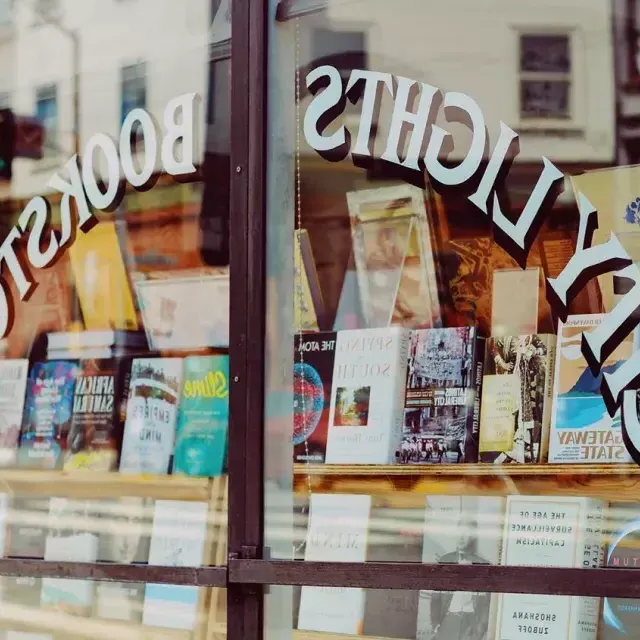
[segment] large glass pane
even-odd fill
[[[228,224],[229,176],[230,2],[221,0],[176,3],[165,0],[17,0],[0,6],[0,205],[0,551],[5,558],[52,561],[126,564],[134,580],[138,565],[192,567],[226,564],[229,304]],[[17,577],[3,579],[1,618],[8,637],[206,637],[204,629],[224,633],[224,596],[219,589],[212,605],[209,589]],[[152,626],[178,629],[175,633],[151,630]]]
[[[575,567],[631,566],[640,507],[637,496],[640,433],[636,392],[639,186],[636,3],[564,0],[495,2],[341,1],[274,0],[270,3],[268,181],[265,542],[271,557],[311,561],[494,564]],[[573,623],[549,637],[596,639],[598,609],[581,632]],[[292,598],[267,598],[267,624],[273,630]],[[319,597],[313,606],[321,620],[331,606]],[[482,637],[442,629],[438,638]],[[455,612],[464,613],[469,602],[455,597]],[[500,638],[538,637],[511,630]]]

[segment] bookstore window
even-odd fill
[[[429,597],[351,588],[358,566],[381,562],[405,563],[407,576],[426,565],[474,565],[490,586],[503,568],[614,569],[633,566],[640,516],[637,492],[640,433],[633,366],[638,347],[637,284],[640,279],[640,172],[624,159],[640,115],[632,100],[617,108],[626,95],[615,61],[626,56],[622,4],[560,0],[548,4],[549,14],[527,1],[479,3],[464,0],[426,5],[418,1],[272,0],[269,33],[265,450],[265,542],[270,559],[297,560],[286,567],[305,586],[273,588],[265,597],[267,637],[280,638],[283,609],[294,638],[330,638],[332,633],[381,638],[527,640],[545,635],[561,640],[579,637],[603,640],[639,634],[630,603],[601,598],[515,593],[507,595],[447,591]],[[350,59],[333,34],[353,32],[357,24],[364,53]],[[320,565],[333,562],[350,565],[330,577]]]
[[[226,632],[227,460],[229,405],[229,140],[230,34],[228,2],[201,0],[184,7],[169,0],[21,2],[12,2],[11,30],[0,37],[0,84],[11,98],[0,123],[0,225],[3,257],[0,317],[0,634],[1,638],[221,638]],[[197,580],[194,567],[209,571],[207,580]],[[214,61],[209,46],[216,37],[220,49]]]

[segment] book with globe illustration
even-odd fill
[[[483,378],[484,338],[479,337],[476,327],[451,328],[415,330],[411,332],[407,370],[402,442],[398,460],[402,464],[431,464],[477,462],[478,458],[480,414],[480,398]]]
[[[325,460],[336,342],[337,332],[322,332],[295,336],[294,369],[294,419],[293,430],[294,462],[303,463],[323,463]]]
[[[227,445],[229,390],[228,380],[229,372],[229,355],[213,355],[209,356],[191,356],[184,359],[184,379],[178,414],[176,433],[176,442],[173,461],[173,473],[204,477],[218,476],[222,474],[225,462]]]
[[[410,331],[397,327],[339,331],[336,340],[334,365],[325,462],[341,464],[394,464],[399,453],[402,436],[402,428],[408,347]]]
[[[581,348],[582,334],[595,328],[603,321],[604,314],[569,316],[566,323],[559,322],[554,383],[554,401],[552,411],[549,456],[549,463],[623,463],[632,461],[622,439],[620,411],[610,418],[600,391],[603,373],[613,373],[631,357],[633,350],[632,335],[623,341],[605,361],[598,376],[592,374],[582,354]]]

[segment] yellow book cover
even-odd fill
[[[118,329],[127,330],[138,330],[138,323],[130,286],[122,255],[114,222],[102,221],[86,234],[79,232],[74,243],[69,252],[78,297],[80,302],[86,330]]]
[[[308,274],[303,259],[301,243],[302,242],[300,230],[296,230],[294,237],[294,323],[297,330],[318,331],[319,327],[315,306],[312,295]]]
[[[588,199],[598,212],[598,226],[594,233],[593,245],[603,244],[608,240],[611,232],[615,233],[623,246],[635,262],[640,261],[640,164],[606,169],[599,169],[570,177],[576,198],[579,191]],[[618,301],[614,292],[612,272],[598,277],[605,311],[610,311]]]
[[[482,405],[480,430],[479,453],[484,453],[498,451],[508,451],[512,448],[515,431],[517,404],[516,399],[519,392],[519,382],[516,375],[486,375],[483,380]]]

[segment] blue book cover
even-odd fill
[[[606,558],[606,567],[616,569],[640,569],[640,510],[637,504],[631,503],[614,503],[610,504],[608,515],[609,525],[608,529],[609,543]],[[638,638],[640,633],[640,600],[625,598],[604,598],[602,620],[601,640],[618,640]]]
[[[51,361],[34,364],[29,374],[18,456],[18,463],[23,466],[51,469],[61,468],[71,421],[75,380],[78,373],[78,363],[73,361]]]
[[[227,355],[216,356],[192,356],[185,359],[184,381],[178,418],[173,473],[208,477],[222,475],[226,454],[228,426],[228,392],[229,359]]]

